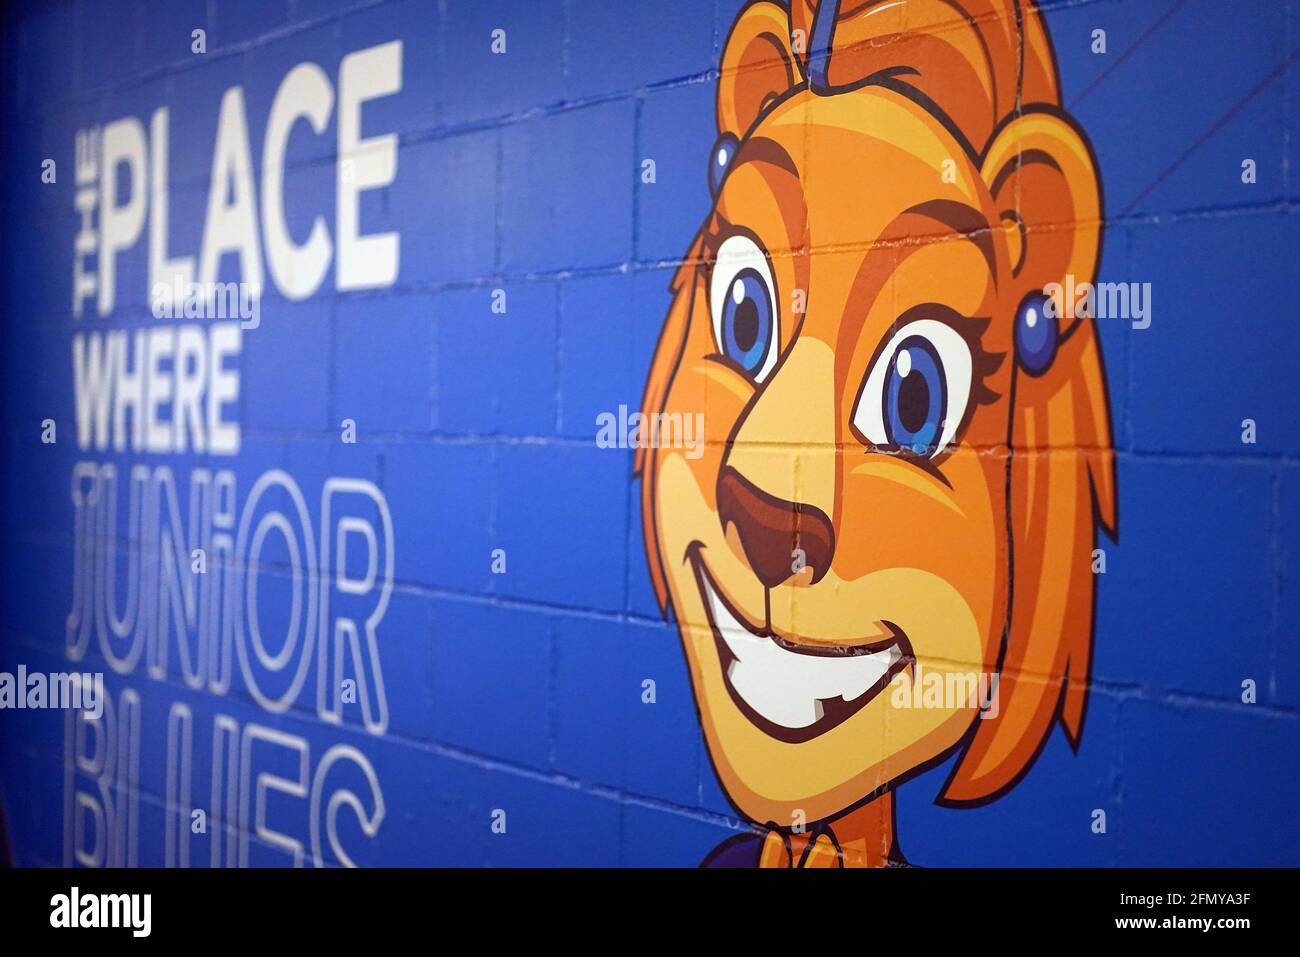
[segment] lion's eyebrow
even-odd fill
[[[736,167],[749,163],[765,163],[776,167],[789,173],[797,178],[799,174],[795,162],[783,145],[777,141],[767,137],[756,136],[744,143],[736,159]]]
[[[797,165],[787,150],[779,141],[763,136],[756,136],[745,142],[737,154],[728,176],[734,176],[742,166],[758,167],[755,171],[766,184],[780,211],[787,236],[788,249],[794,249],[802,242],[807,224],[808,212]],[[715,221],[726,221],[715,210]]]
[[[995,253],[992,234],[989,224],[981,212],[966,204],[950,200],[936,199],[919,204],[906,210],[903,215],[914,214],[926,217],[949,229],[959,236],[974,243],[986,260],[990,273],[996,277]]]

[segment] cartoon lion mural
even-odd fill
[[[645,388],[644,413],[704,413],[707,446],[696,459],[670,448],[641,449],[636,462],[651,576],[663,611],[675,614],[710,758],[729,799],[746,818],[768,829],[727,842],[705,862],[713,865],[832,866],[903,863],[895,830],[893,791],[899,784],[957,753],[939,803],[973,807],[1001,796],[1026,773],[1058,721],[1076,749],[1084,724],[1093,631],[1097,529],[1116,536],[1116,482],[1106,384],[1094,321],[1043,294],[1050,283],[1094,280],[1101,246],[1101,188],[1089,141],[1061,107],[1054,55],[1039,13],[1028,0],[792,0],[790,8],[760,0],[740,12],[722,54],[717,94],[718,141],[708,159],[713,206],[671,285],[672,299]],[[996,701],[956,692],[974,677],[991,678]]]

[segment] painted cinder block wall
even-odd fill
[[[373,832],[345,805],[333,836],[355,864],[693,864],[742,824],[717,783],[703,745],[676,629],[660,618],[648,579],[630,451],[596,447],[596,415],[638,405],[674,269],[710,204],[705,162],[714,137],[715,66],[740,0],[473,0],[168,0],[53,0],[7,4],[3,22],[3,451],[0,670],[102,670],[119,712],[119,777],[76,766],[64,713],[0,712],[0,789],[17,862],[59,864],[75,853],[149,865],[169,861],[168,825],[188,840],[188,862],[271,864],[340,860],[319,820],[333,792],[358,795]],[[1300,5],[1292,0],[1044,0],[1067,104],[1091,138],[1100,164],[1107,221],[1099,279],[1152,284],[1153,324],[1101,323],[1119,465],[1121,530],[1100,585],[1091,704],[1079,753],[1056,731],[1026,779],[1004,800],[967,812],[934,806],[947,764],[904,785],[897,809],[907,857],[923,865],[1297,864],[1300,860],[1300,390],[1300,56]],[[393,40],[401,41],[401,92],[365,104],[362,135],[396,135],[396,178],[361,200],[362,232],[400,234],[400,271],[386,288],[340,292],[332,263],[318,292],[296,303],[270,288],[238,358],[237,457],[79,450],[71,358],[77,332],[148,327],[148,233],[117,257],[118,302],[111,316],[72,317],[76,130],[169,106],[171,255],[199,251],[219,109],[226,90],[242,86],[256,180],[268,113],[280,81],[297,63],[318,63],[337,94],[342,57]],[[377,636],[388,713],[381,734],[367,729],[355,703],[327,721],[309,689],[278,713],[262,705],[238,675],[225,692],[187,685],[173,656],[156,678],[141,663],[115,672],[95,641],[75,667],[64,650],[76,562],[73,470],[82,461],[172,469],[184,506],[195,469],[232,470],[240,505],[260,476],[280,468],[302,489],[318,545],[322,487],[338,476],[373,482],[392,517],[393,587]],[[334,231],[337,115],[316,136],[300,125],[288,144],[284,192],[291,232],[301,242],[317,214]],[[292,581],[284,565],[262,573],[266,628],[284,630]],[[169,737],[177,720],[193,737],[188,799],[169,784]],[[176,825],[182,809],[208,808],[215,781],[237,795],[201,835]],[[109,813],[105,848],[76,832],[77,792]],[[214,740],[248,749],[232,765]],[[506,30],[507,53],[492,53],[492,30]],[[58,424],[58,442],[41,442],[44,419]],[[44,159],[57,161],[57,182],[41,182]],[[1242,160],[1256,161],[1257,182],[1242,183]],[[493,549],[505,549],[506,574],[492,573]],[[192,53],[192,30],[205,30],[206,53]],[[342,420],[356,422],[356,443],[341,441]],[[221,278],[239,280],[236,258],[225,258]],[[1094,810],[1107,812],[1106,834],[1093,833]],[[1243,443],[1243,419],[1257,423],[1256,442]],[[1092,52],[1096,29],[1106,30],[1107,52]],[[655,703],[642,703],[643,680],[655,681]]]

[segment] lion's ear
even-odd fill
[[[1101,227],[1101,194],[1096,165],[1086,140],[1067,118],[1049,110],[1035,110],[1015,117],[998,131],[984,156],[981,173],[1011,239],[1013,278],[1011,293],[1014,302],[1053,283],[1065,284],[1067,275],[1079,283],[1093,280],[1100,251]],[[1067,335],[1070,329],[1063,325],[1061,335]]]
[[[717,119],[719,132],[742,138],[769,102],[801,82],[800,67],[791,46],[789,12],[771,0],[758,0],[745,8],[736,20],[722,54],[717,96]]]

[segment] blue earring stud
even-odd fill
[[[733,134],[724,132],[717,141],[710,154],[708,175],[709,187],[711,194],[715,199],[718,195],[723,181],[739,146],[739,141]]]
[[[1049,298],[1041,293],[1031,293],[1021,303],[1016,314],[1014,328],[1014,340],[1017,359],[1022,368],[1031,375],[1037,376],[1045,372],[1053,362],[1058,345],[1059,325]]]

